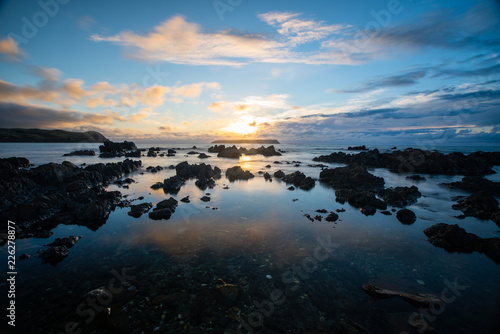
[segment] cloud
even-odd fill
[[[97,21],[93,18],[90,16],[82,16],[77,20],[77,24],[78,28],[85,31],[89,31],[92,27],[97,26]]]
[[[213,82],[209,83],[201,82],[202,83],[197,83],[181,86],[174,89],[173,91],[175,95],[186,98],[191,98],[198,97],[202,94],[202,89],[205,88],[213,90],[220,90],[221,86],[217,82]]]
[[[351,89],[345,89],[339,90],[338,92],[349,93],[355,93],[366,92],[374,90],[379,88],[390,87],[397,87],[408,86],[413,85],[417,83],[419,79],[423,78],[426,74],[426,70],[417,70],[419,71],[414,71],[395,76],[386,77],[379,80],[367,82],[360,87]],[[337,92],[337,91],[333,90],[330,92]]]
[[[17,41],[10,37],[6,37],[6,38],[0,40],[0,60],[2,60],[19,61],[22,56],[22,52],[18,46]]]
[[[61,76],[62,76],[62,72],[59,70],[55,68],[49,68],[37,66],[32,67],[32,74],[42,79],[46,82],[57,82],[59,81]]]

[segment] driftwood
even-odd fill
[[[365,292],[370,295],[375,297],[386,298],[395,297],[399,297],[403,299],[413,305],[419,307],[428,307],[432,304],[438,304],[442,303],[441,299],[436,296],[432,295],[424,294],[418,294],[416,295],[403,292],[379,288],[371,284],[367,284],[362,287]]]

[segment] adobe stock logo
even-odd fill
[[[37,3],[40,8],[41,9],[36,12],[29,18],[25,16],[21,17],[22,24],[20,33],[21,35],[11,32],[7,35],[14,39],[19,44],[27,44],[32,39],[36,37],[40,29],[44,27],[49,23],[50,19],[55,17],[59,13],[60,5],[64,5],[70,2],[72,0],[39,0]]]

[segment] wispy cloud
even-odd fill
[[[17,41],[10,37],[7,37],[3,39],[0,39],[0,60],[13,61],[18,61],[20,60],[22,56],[22,52],[17,43]]]
[[[371,91],[373,90],[386,87],[400,87],[413,85],[417,83],[419,79],[423,78],[426,74],[426,70],[419,70],[406,73],[400,75],[392,76],[373,81],[369,81],[365,83],[360,87],[356,88],[336,90],[330,90],[330,92],[357,93]]]

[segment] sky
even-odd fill
[[[113,140],[184,142],[207,142],[217,139],[242,138],[273,138],[285,143],[413,144],[421,146],[452,145],[500,145],[500,1],[333,0],[329,1],[191,0],[100,1],[88,0],[0,1],[0,127],[56,129],[75,131],[98,131]]]

